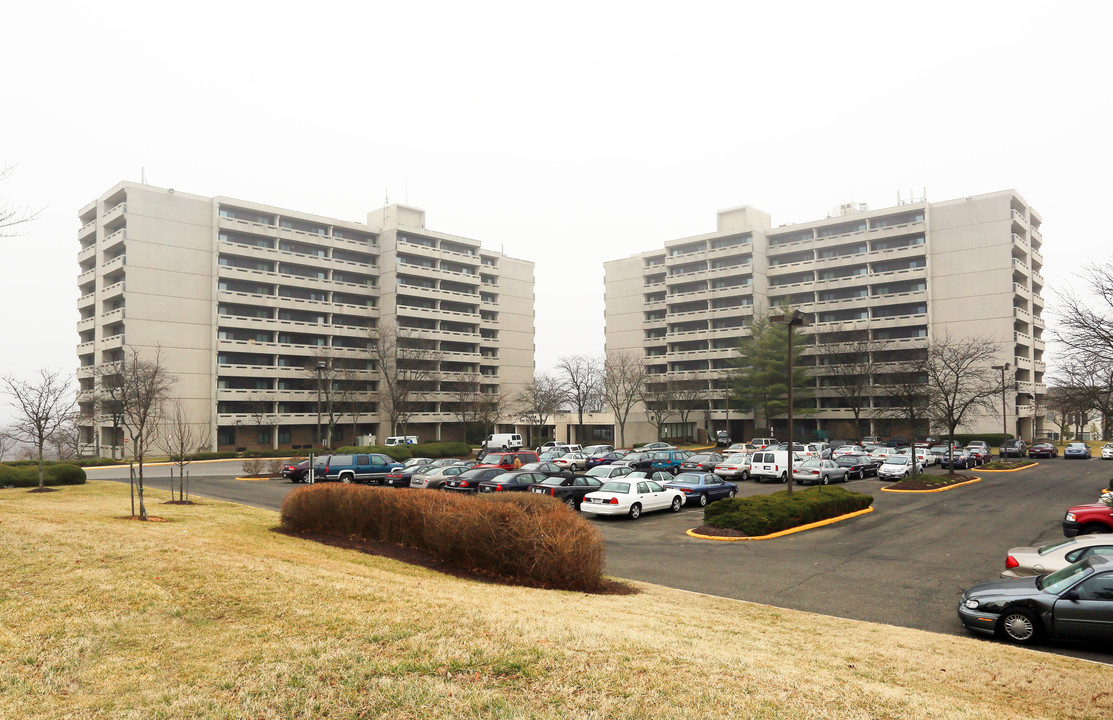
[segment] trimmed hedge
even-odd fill
[[[44,464],[44,482],[45,486],[78,485],[86,483],[86,474],[84,470],[76,465],[65,463],[56,463],[49,465]],[[14,467],[10,465],[0,465],[0,487],[6,486],[23,487],[37,487],[39,483],[38,469],[37,465]]]
[[[528,493],[509,493],[478,497],[431,491],[400,492],[391,489],[329,483],[312,485],[289,492],[281,508],[281,526],[288,530],[317,532],[409,547],[426,552],[437,561],[533,586],[591,592],[599,590],[603,583],[604,547],[600,533],[578,514],[551,497]]]
[[[854,512],[870,507],[874,497],[840,488],[827,486],[819,486],[803,490],[795,490],[790,496],[786,491],[743,498],[725,499],[708,505],[704,511],[704,524],[712,527],[737,530],[751,536],[761,536]]]
[[[423,444],[385,447],[381,446],[345,446],[331,452],[338,454],[377,453],[387,455],[398,461],[403,462],[413,457],[428,457],[433,458],[469,456],[473,454],[473,447],[467,443],[459,442],[446,442],[442,443],[427,443]]]
[[[118,464],[121,460],[113,460],[109,458],[91,457],[83,457],[63,461],[53,460],[43,460],[44,467],[54,465],[65,464],[83,467]],[[4,463],[12,467],[38,466],[38,459],[30,460],[15,460]]]

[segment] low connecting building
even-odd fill
[[[404,406],[405,433],[426,440],[463,439],[464,404],[512,394],[534,376],[534,264],[483,248],[478,241],[427,229],[423,210],[394,203],[370,213],[363,224],[224,197],[205,197],[123,181],[80,210],[77,347],[82,450],[107,455],[126,446],[124,434],[105,409],[101,369],[121,360],[134,348],[143,359],[159,353],[189,421],[211,432],[211,449],[306,448],[316,445],[318,427],[333,426],[333,446],[383,438],[393,432],[382,409],[384,371],[374,347],[387,345],[425,368]],[[405,355],[410,348],[421,348],[420,355]]]
[[[788,305],[808,315],[811,340],[804,361],[816,379],[813,407],[797,419],[797,432],[830,437],[855,437],[861,434],[911,434],[922,429],[900,428],[879,381],[866,401],[859,430],[832,369],[831,351],[851,340],[867,339],[877,367],[896,366],[920,353],[932,337],[970,338],[996,346],[999,365],[1008,364],[1008,374],[1015,382],[1004,411],[979,415],[966,429],[972,432],[1001,432],[1004,423],[1012,434],[1028,439],[1041,434],[1036,409],[1046,391],[1045,384],[1041,216],[1017,193],[1011,190],[934,203],[919,200],[880,210],[849,203],[822,220],[774,227],[768,214],[749,206],[720,211],[715,232],[666,242],[665,247],[605,263],[606,351],[629,351],[644,357],[651,387],[682,380],[702,388],[702,400],[684,423],[676,413],[662,428],[663,438],[700,437],[703,431],[727,429],[737,440],[785,428],[785,418],[757,419],[751,409],[730,408],[728,381],[740,341],[748,335],[755,314]],[[657,436],[640,407],[631,416],[643,422],[626,430],[637,441]]]

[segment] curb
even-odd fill
[[[268,481],[276,478],[270,476],[266,477],[248,477],[235,477],[234,479],[238,481]]]
[[[1032,463],[1019,468],[1005,469],[1000,470],[990,469],[981,469],[980,472],[999,473],[1007,473],[1016,472],[1029,469],[1034,467],[1038,467],[1038,463]]]
[[[970,480],[938,488],[925,490],[913,490],[891,489],[887,487],[882,487],[880,491],[898,493],[934,493],[946,491],[955,488],[975,483],[981,481],[981,478],[976,477]]]
[[[186,465],[234,461],[240,461],[245,458],[217,458],[219,459],[195,460],[191,461]],[[130,464],[124,463],[115,465],[104,465],[90,466],[83,468],[87,470],[92,469],[115,469],[128,468]],[[177,463],[170,461],[166,461],[148,462],[146,461],[142,464],[146,467],[168,466],[177,465]]]
[[[873,506],[859,511],[796,527],[763,536],[737,536],[731,537],[711,536],[695,533],[693,529],[687,530],[686,535],[699,539],[727,542],[750,541],[772,539],[832,524],[863,515],[874,511]]]

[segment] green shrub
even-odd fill
[[[229,459],[238,457],[237,453],[226,451],[220,452],[202,452],[197,454],[193,459],[198,460]]]
[[[422,550],[438,561],[535,586],[582,591],[597,591],[603,582],[604,551],[601,534],[580,516],[552,498],[533,494],[511,493],[479,497],[429,491],[400,492],[390,489],[328,483],[299,488],[286,496],[281,509],[281,523],[285,529],[317,532],[405,546]]]
[[[872,504],[872,496],[828,486],[821,486],[793,492],[790,496],[786,491],[771,494],[723,500],[709,505],[704,509],[704,524],[713,527],[737,530],[751,536],[761,536],[835,517],[867,508]]]
[[[48,466],[44,464],[44,485],[48,486],[71,485],[77,485],[86,483],[86,474],[84,470],[76,465],[65,463],[56,463]],[[11,467],[0,465],[0,485],[19,487],[37,487],[39,483],[38,469],[37,465],[31,466]]]

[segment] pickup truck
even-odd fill
[[[1113,507],[1102,502],[1075,506],[1068,509],[1062,521],[1063,534],[1067,537],[1074,537],[1081,535],[1095,533],[1113,533]]]

